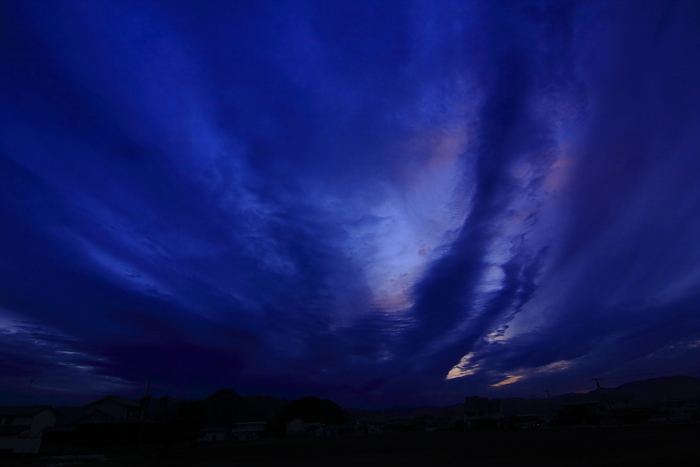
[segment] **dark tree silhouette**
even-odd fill
[[[314,397],[304,397],[293,401],[286,406],[282,411],[279,418],[282,423],[286,423],[295,419],[301,419],[306,422],[333,423],[338,424],[352,420],[351,416],[343,409],[335,403],[327,399],[321,399]]]
[[[159,400],[159,408],[166,409],[167,409],[168,403],[169,405],[170,396],[164,395],[166,396],[162,396]]]

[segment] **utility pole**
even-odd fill
[[[554,419],[557,420],[558,420],[553,404],[550,394],[549,390],[545,390],[546,394],[547,394],[551,412]]]
[[[141,404],[142,410],[141,419],[141,423],[139,441],[139,449],[142,445],[144,433],[144,426],[146,418],[147,411],[149,403],[150,376],[147,381],[146,392]]]
[[[615,418],[615,414],[611,404],[607,398],[600,384],[599,385],[600,378],[595,378],[591,379],[595,382],[603,399],[607,405],[608,410],[610,411],[613,416],[613,418]]]
[[[30,380],[28,389],[27,394],[26,396],[22,396],[25,400],[24,404],[25,406],[28,405],[29,399],[33,397],[33,396],[30,395],[31,389],[34,382],[34,380]]]

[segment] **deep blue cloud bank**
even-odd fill
[[[588,388],[590,378],[648,374],[676,369],[698,375],[700,313],[700,7],[694,2],[220,2],[24,2],[4,3],[1,19],[0,200],[0,378],[9,399],[34,378],[38,397],[138,392],[149,375],[158,392],[198,398],[220,387],[291,398],[311,394],[358,406],[456,402],[466,394],[521,395],[545,389],[562,392]]]

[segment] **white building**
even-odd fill
[[[60,416],[57,411],[50,406],[10,406],[0,407],[0,452],[19,453],[39,453],[42,437],[42,429],[49,427],[53,427]]]

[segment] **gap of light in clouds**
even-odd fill
[[[289,397],[314,394],[357,405],[449,403],[471,392],[504,394],[547,383],[563,387],[583,375],[655,371],[698,356],[700,253],[699,128],[700,14],[692,2],[627,5],[609,2],[385,2],[381,1],[197,2],[27,2],[8,3],[0,53],[8,66],[0,78],[0,220],[0,303],[7,311],[0,363],[21,359],[25,368],[7,364],[0,369],[17,391],[22,378],[44,379],[46,392],[68,390],[70,378],[85,375],[91,387],[125,389],[148,374],[169,390],[193,397],[222,387]],[[48,357],[27,349],[33,339],[52,351]]]

